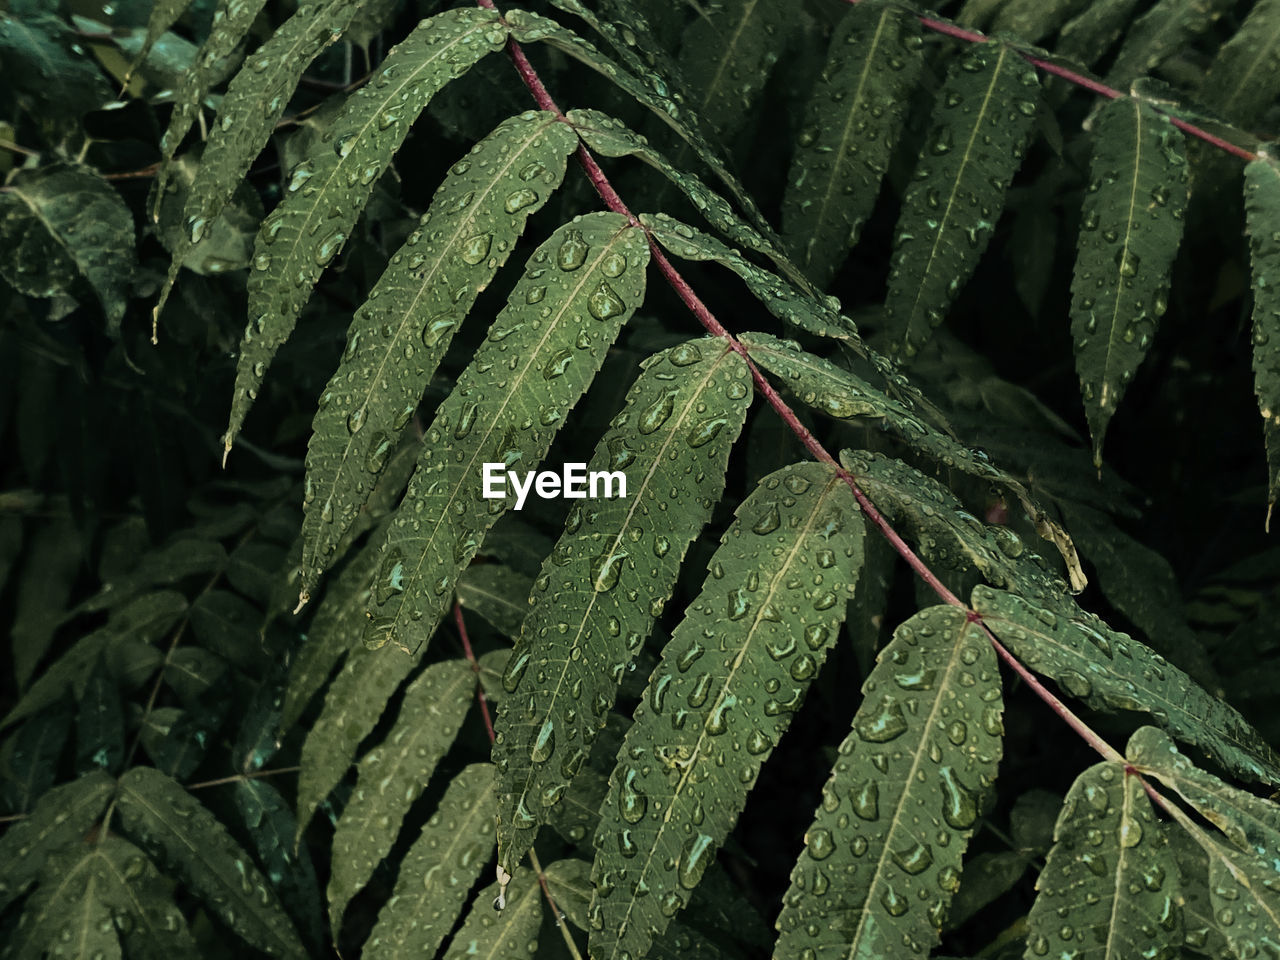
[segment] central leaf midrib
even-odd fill
[[[617,549],[630,525],[639,503],[662,462],[664,454],[691,410],[711,382],[718,367],[731,352],[726,347],[723,353],[713,361],[702,382],[687,402],[664,439],[629,506],[626,514],[606,554],[611,557]],[[547,706],[539,715],[544,721],[553,711],[566,678],[569,659],[567,655],[562,662],[562,668],[554,689],[546,702]],[[579,621],[570,649],[577,645],[599,594],[592,588],[585,610]],[[528,767],[524,785],[519,794],[521,801],[526,797],[535,778],[535,768],[532,763]],[[537,725],[536,721],[529,723],[531,727]]]
[[[1106,353],[1104,357],[1102,383],[1100,387],[1099,407],[1109,407],[1108,387],[1113,356],[1121,349],[1117,343],[1121,296],[1123,291],[1123,265],[1127,263],[1135,216],[1136,198],[1141,167],[1143,148],[1143,119],[1141,107],[1136,101],[1131,104],[1135,114],[1134,133],[1133,174],[1131,181],[1124,239],[1121,249],[1121,259],[1118,267],[1114,301],[1110,320]]]
[[[529,352],[525,365],[513,376],[510,389],[505,392],[500,406],[490,415],[488,427],[484,427],[464,468],[456,472],[457,479],[429,534],[420,540],[426,544],[401,595],[399,605],[388,629],[391,634],[397,633],[406,602],[413,592],[428,553],[443,523],[448,516],[453,503],[482,452],[486,441],[493,435],[502,415],[525,381],[540,352],[569,312],[605,255],[623,238],[631,227],[625,224],[604,243],[589,265],[584,263],[578,283],[567,293],[560,309],[551,317],[547,318],[546,327],[542,337]]]
[[[677,808],[676,801],[687,782],[701,754],[702,747],[708,736],[706,726],[730,688],[751,646],[761,621],[759,613],[771,601],[814,526],[818,515],[828,495],[842,484],[840,477],[833,474],[827,481],[825,487],[816,497],[812,508],[802,527],[795,535],[791,549],[771,580],[763,602],[756,609],[756,616],[742,641],[740,648],[721,689],[705,717],[692,753],[672,793],[660,826],[639,873],[638,884],[643,882],[660,843],[662,835]],[[633,897],[629,902],[624,917],[618,926],[619,930],[629,924],[631,912],[640,899]],[[615,958],[622,938],[618,938],[613,954]]]

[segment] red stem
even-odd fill
[[[495,739],[495,732],[488,706],[487,699],[480,676],[480,667],[470,643],[460,603],[455,600],[454,609],[455,621],[463,648],[464,655],[477,679],[476,693],[487,734],[492,744]]]
[[[1123,92],[1061,65],[1034,56],[1014,48],[1017,53],[1033,66],[1076,85],[1097,95],[1112,99],[1124,96]],[[1184,132],[1237,157],[1250,162],[1257,159],[1257,154],[1217,136],[1195,125],[1163,111],[1157,105],[1156,110],[1165,114],[1173,125]],[[989,43],[991,39],[979,32],[963,28],[951,23],[923,16],[916,16],[921,25],[934,32],[970,43]],[[856,5],[862,0],[845,0],[845,2]]]
[[[1121,759],[1120,754],[1077,717],[998,641],[979,615],[950,591],[898,534],[859,487],[854,476],[842,468],[836,460],[808,430],[750,358],[746,347],[717,320],[670,261],[649,231],[627,207],[583,142],[576,153],[585,173],[607,207],[644,231],[655,264],[679,297],[708,333],[725,340],[746,362],[758,391],[815,459],[832,466],[852,492],[861,510],[911,568],[944,602],[965,610],[971,621],[979,623],[996,650],[1045,703],[1107,760]],[[507,50],[521,78],[540,108],[566,119],[515,39],[508,38]],[[987,38],[945,23],[922,19],[922,23],[944,33],[975,42],[985,42]],[[470,659],[460,607],[455,606],[455,615]],[[496,10],[493,0],[475,0],[481,8]]]

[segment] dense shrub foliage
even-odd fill
[[[1280,487],[1280,163],[1269,150],[1280,119],[1280,1],[1230,0],[967,0],[927,9],[876,0],[480,0],[0,0],[0,608],[10,639],[0,702],[0,946],[13,958],[337,957],[856,958],[1280,958],[1280,755],[1279,554],[1266,532]]]

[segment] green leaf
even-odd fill
[[[1166,835],[1178,869],[1178,885],[1184,901],[1182,910],[1185,945],[1191,953],[1217,960],[1235,960],[1235,956],[1223,935],[1215,916],[1208,885],[1208,859],[1205,852],[1190,834],[1183,830],[1167,830]]]
[[[618,756],[596,835],[591,953],[595,959],[642,956],[689,897],[734,824],[761,767],[784,732],[836,637],[861,566],[863,522],[849,489],[831,467],[809,461],[769,475],[743,503],[711,562],[708,580],[664,650]]]
[[[117,607],[151,587],[175,585],[189,577],[209,574],[222,570],[227,560],[226,550],[215,540],[184,538],[174,540],[157,550],[147,550],[121,575],[104,575],[101,590],[77,607],[77,612],[95,612]]]
[[[155,0],[150,13],[146,30],[145,40],[140,51],[135,58],[135,65],[129,69],[129,76],[145,60],[152,49],[166,32],[181,18],[193,0]],[[126,79],[125,86],[129,85]]]
[[[174,106],[160,144],[165,163],[157,179],[157,189],[152,196],[153,204],[162,197],[170,174],[168,167],[203,107],[205,98],[212,86],[223,77],[230,58],[247,35],[267,0],[218,0],[218,8],[213,17],[209,33],[198,53],[192,68],[186,71],[174,96]],[[260,53],[272,54],[273,49],[264,45]],[[288,63],[280,62],[277,69],[287,67]],[[270,62],[263,70],[270,70]]]
[[[294,842],[299,842],[314,812],[346,774],[360,743],[374,728],[382,717],[388,701],[418,662],[421,654],[407,655],[397,649],[374,651],[358,644],[352,650],[339,673],[327,691],[322,711],[310,728],[302,748],[297,794],[297,836]]]
[[[885,308],[885,320],[891,352],[911,359],[924,346],[985,252],[1004,204],[1007,188],[1021,163],[1038,108],[1039,84],[1035,69],[1011,47],[995,43],[975,44],[951,69],[936,101],[932,129],[920,154],[895,230],[895,243]]]
[[[44,670],[0,724],[0,729],[55,704],[69,689],[77,699],[83,696],[85,686],[101,658],[105,659],[114,676],[130,689],[158,665],[161,658],[159,652],[147,646],[164,634],[186,611],[186,599],[175,591],[161,591],[137,597],[114,611],[106,626],[84,637]]]
[[[1055,32],[1065,23],[1082,10],[1090,6],[1090,0],[1009,0],[997,14],[988,33],[1010,33],[1027,43],[1038,44]]]
[[[1072,333],[1076,349],[1076,364],[1093,441],[1095,465],[1100,465],[1104,434],[1111,417],[1155,335],[1157,324],[1165,309],[1170,270],[1181,239],[1187,198],[1186,165],[1181,134],[1163,117],[1139,101],[1121,97],[1104,105],[1093,121],[1094,153],[1081,223],[1078,251],[1072,288]]]
[[[1280,949],[1280,881],[1272,864],[1230,848],[1191,825],[1189,821],[1183,825],[1192,826],[1192,835],[1208,856],[1208,889],[1216,931],[1226,939],[1236,957],[1254,957]]]
[[[973,591],[972,604],[995,635],[1028,667],[1056,681],[1067,692],[1096,709],[1148,712],[1159,726],[1186,743],[1195,745],[1230,771],[1249,780],[1280,785],[1280,757],[1234,708],[1206,692],[1183,672],[1128,635],[1114,631],[1106,636],[1082,617],[1069,619],[1025,598],[978,585]]]
[[[51,787],[56,777],[60,757],[69,737],[73,717],[68,702],[64,702],[54,708],[40,712],[30,718],[6,740],[0,754],[0,798],[6,811],[12,813],[24,813],[30,810],[35,801]]]
[[[87,680],[83,694],[78,698],[77,734],[75,768],[78,775],[100,769],[117,774],[125,761],[125,737],[124,716],[116,683],[100,666]]]
[[[674,589],[686,551],[702,529],[723,492],[729,454],[745,420],[752,393],[746,364],[717,337],[684,342],[646,360],[625,406],[597,446],[587,472],[622,471],[627,478],[627,497],[574,505],[558,543],[545,562],[502,683],[511,696],[502,701],[496,723],[499,739],[493,756],[501,773],[498,841],[502,866],[513,873],[582,764],[617,695],[618,685]]]
[[[1268,519],[1280,493],[1280,285],[1280,241],[1280,169],[1274,160],[1264,154],[1245,167],[1245,199],[1247,231],[1249,235],[1252,270],[1253,314],[1253,364],[1256,392],[1263,420],[1268,463]]]
[[[888,517],[903,536],[916,542],[918,554],[927,562],[961,572],[974,570],[989,583],[1034,596],[1058,596],[1065,592],[1066,584],[1040,567],[1019,536],[1007,527],[985,524],[966,509],[944,485],[898,460],[875,454],[846,450],[841,453],[841,461],[874,504]]]
[[[10,633],[16,682],[20,689],[27,686],[65,616],[74,579],[80,569],[83,558],[80,539],[71,523],[64,521],[41,526],[32,540],[19,577],[15,602],[16,608]]]
[[[463,608],[478,613],[505,636],[513,638],[519,636],[521,623],[529,610],[526,600],[532,587],[532,578],[499,564],[482,564],[468,567],[460,577],[457,586],[457,600]]]
[[[1106,79],[1113,86],[1125,87],[1135,78],[1152,72],[1167,59],[1181,52],[1199,36],[1209,30],[1220,17],[1235,6],[1228,0],[1160,0],[1133,23]]]
[[[251,185],[242,182],[207,231],[201,243],[193,247],[188,244],[182,266],[200,275],[215,276],[246,267],[252,258],[253,240],[263,216],[262,202]],[[200,174],[200,152],[192,150],[173,160],[167,168],[167,180],[163,194],[159,193],[158,180],[153,204],[156,236],[172,254],[182,245],[183,225],[182,216],[191,187]]]
[[[653,77],[647,83],[616,64],[589,42],[556,22],[527,11],[517,9],[509,12],[505,17],[515,40],[522,43],[544,42],[601,74],[648,109],[676,133],[692,148],[698,157],[726,186],[757,229],[767,234],[771,232],[769,224],[739,180],[729,169],[719,149],[712,145],[697,114],[685,108],[676,100],[660,77]],[[803,275],[796,274],[792,280],[804,284]]]
[[[360,10],[364,0],[305,0],[294,13],[251,57],[231,81],[221,102],[202,156],[199,175],[193,184],[183,212],[183,232],[173,256],[165,284],[153,313],[153,329],[189,251],[204,238],[243,181],[253,161],[264,148],[308,65],[328,46],[338,39]],[[182,120],[176,112],[161,147],[170,158],[182,136],[175,134],[176,124],[190,125],[196,109],[193,104],[192,117]],[[202,51],[198,61],[205,69],[214,66],[207,59],[214,51]],[[242,5],[243,10],[262,5],[253,0]],[[236,31],[249,25],[236,16]],[[166,184],[162,176],[156,196],[162,195]]]
[[[11,825],[0,839],[0,862],[5,863],[5,872],[0,878],[0,909],[8,906],[37,878],[51,852],[63,847],[74,845],[87,833],[105,809],[115,789],[115,779],[102,771],[96,771],[45,793],[28,816]]]
[[[375,580],[365,643],[377,646],[390,640],[407,649],[421,649],[449,604],[456,579],[508,502],[483,498],[483,463],[492,462],[532,470],[543,457],[569,409],[582,395],[620,329],[643,299],[648,249],[644,234],[613,212],[585,215],[560,228],[534,253],[485,340],[428,427],[419,466],[389,530]],[[500,364],[504,371],[496,380],[489,371]]]
[[[343,912],[353,896],[365,886],[396,840],[405,814],[426,787],[439,760],[448,752],[475,696],[476,678],[465,660],[451,660],[431,665],[407,688],[396,721],[382,744],[369,751],[359,762],[357,784],[337,824],[333,841],[333,863],[328,889],[329,915],[335,939],[340,931]]]
[[[1229,121],[1248,127],[1258,123],[1280,95],[1280,0],[1259,0],[1229,40],[1220,47],[1197,95],[1198,99],[1214,109]]]
[[[1182,939],[1176,866],[1139,777],[1127,773],[1122,762],[1102,762],[1080,773],[1068,794],[1055,830],[1055,842],[1036,886],[1039,892],[1028,918],[1028,956],[1063,955],[1124,959],[1137,956],[1173,956]]]
[[[571,130],[551,114],[529,112],[503,122],[449,170],[420,225],[399,250],[352,321],[343,358],[320,399],[309,444],[304,529],[303,594],[311,592],[322,570],[332,562],[334,547],[355,520],[424,389],[479,293],[488,286],[522,234],[527,218],[543,206],[564,177],[567,156],[578,144]],[[326,145],[321,155],[334,152]]]
[[[366,622],[364,610],[370,594],[369,583],[376,568],[378,553],[376,544],[370,543],[362,548],[347,564],[328,587],[311,623],[306,639],[291,663],[279,730],[281,736],[297,723],[314,695],[328,680],[335,666],[344,655],[358,647]]]
[[[323,940],[323,925],[320,891],[310,854],[305,846],[294,848],[296,821],[293,811],[280,792],[264,778],[239,780],[235,786],[235,804],[262,866],[285,907],[295,919],[301,921],[307,944],[314,951]]]
[[[738,251],[727,246],[717,239],[684,224],[665,214],[643,215],[639,218],[651,231],[654,238],[670,253],[685,260],[714,261],[736,273],[744,282],[750,291],[773,315],[803,331],[817,336],[840,340],[860,354],[865,352],[854,323],[839,312],[839,302],[832,298],[820,299],[809,295],[767,270],[749,261]]]
[[[689,108],[726,140],[741,127],[782,51],[787,35],[797,22],[788,4],[779,0],[723,0],[708,11],[709,15],[698,17],[685,32],[679,60],[680,69],[688,82],[692,98]]]
[[[216,818],[171,778],[150,767],[133,767],[120,780],[116,810],[123,831],[162,858],[167,866],[231,929],[251,945],[274,955],[305,957],[304,950],[293,927],[268,884],[246,852],[239,847]]]
[[[1260,798],[1227,784],[1212,774],[1197,768],[1163,732],[1152,727],[1142,727],[1131,738],[1126,749],[1126,757],[1141,773],[1153,775],[1177,792],[1200,814],[1220,829],[1236,847],[1246,854],[1257,855],[1275,864],[1280,862],[1280,804]]]
[[[1076,504],[1064,504],[1066,521],[1078,539],[1086,556],[1097,568],[1099,585],[1106,599],[1146,635],[1148,645],[1182,667],[1199,683],[1209,689],[1217,688],[1218,679],[1202,643],[1188,624],[1182,610],[1181,592],[1171,565],[1165,558],[1117,528],[1113,519],[1089,507]]]
[[[1134,11],[1140,4],[1141,0],[1094,0],[1089,6],[1065,25],[1054,49],[1056,54],[1090,67],[1103,58],[1128,27]]]
[[[593,889],[591,882],[591,865],[588,861],[572,858],[566,858],[550,864],[544,869],[543,874],[552,898],[565,919],[583,931],[589,931],[587,916]]]
[[[89,169],[65,164],[17,172],[0,195],[0,275],[25,295],[45,298],[74,292],[82,281],[92,290],[102,305],[111,335],[119,333],[135,265],[133,218],[121,198],[107,182]]]
[[[794,278],[799,272],[781,249],[771,230],[763,234],[735,212],[731,204],[694,174],[675,166],[642,135],[632,130],[620,121],[598,111],[587,109],[570,110],[567,116],[575,131],[590,150],[603,156],[614,158],[632,156],[656,170],[681,191],[710,225],[735,244],[766,255],[785,273]]]
[[[230,420],[223,448],[229,451],[278,348],[289,336],[323,270],[341,250],[373,192],[375,181],[386,171],[420,113],[439,90],[487,54],[501,48],[507,36],[496,11],[473,7],[451,10],[421,22],[405,40],[391,50],[372,82],[356,91],[311,154],[290,171],[284,198],[264,222],[257,237],[248,287],[250,322],[242,339]],[[474,232],[467,230],[468,240],[446,252],[468,262],[485,260],[489,253],[488,217],[498,218],[491,208],[481,206]],[[341,412],[342,430],[336,436],[351,443],[349,417],[358,417],[362,392],[357,385],[347,398],[352,408]],[[400,328],[413,327],[413,339],[421,339],[423,325],[436,316],[401,318]],[[496,225],[499,254],[509,247],[517,231]],[[401,393],[416,402],[434,364],[428,364],[427,375],[417,379],[418,392],[404,384]],[[461,283],[478,279],[465,266],[449,278]],[[353,329],[366,332],[369,347],[387,357],[363,323]],[[406,401],[395,401],[386,422],[400,417]],[[375,449],[361,442],[358,460],[377,454]],[[347,360],[355,360],[359,339],[349,342]],[[379,326],[387,319],[381,310],[368,309],[365,314],[377,313]],[[368,366],[373,357],[359,356],[359,365]],[[332,434],[326,438],[336,454],[337,441]],[[366,384],[376,380],[376,371],[368,370]],[[397,357],[406,350],[395,336]],[[434,285],[438,278],[431,275],[422,286]],[[467,229],[471,221],[464,218],[457,228]],[[395,270],[390,283],[405,275]],[[428,232],[428,240],[434,248],[437,239]],[[512,191],[502,189],[504,203]],[[440,307],[435,298],[426,306]],[[379,456],[385,461],[388,445]]]
[[[43,12],[33,16],[12,16],[8,13],[0,14],[0,58],[5,64],[6,86],[29,113],[38,118],[65,117],[73,120],[110,102],[113,94],[93,62],[78,45],[76,35],[57,17]]]
[[[402,861],[394,891],[379,912],[376,926],[364,946],[364,956],[370,960],[433,956],[458,918],[467,896],[489,860],[494,844],[494,805],[497,793],[493,766],[486,764],[471,764],[454,777],[438,808]],[[483,897],[478,902],[482,909],[489,909]]]
[[[495,910],[500,887],[496,882],[480,890],[461,928],[453,938],[443,960],[498,960],[530,954],[529,944],[536,943],[542,919],[541,892],[536,875],[528,871],[514,879],[504,892],[505,904],[501,910]]]
[[[804,123],[793,155],[782,207],[783,233],[802,266],[818,287],[827,287],[858,237],[875,203],[908,110],[910,93],[917,84],[922,66],[922,43],[917,18],[894,6],[863,2],[846,10],[831,37],[825,65],[805,107]]]
[[[922,610],[899,627],[862,688],[864,696],[823,793],[783,901],[775,956],[800,956],[806,950],[820,957],[872,958],[904,954],[923,956],[936,944],[951,896],[960,886],[960,860],[979,815],[981,796],[995,779],[1003,732],[1000,678],[993,648],[962,608],[939,606]]]

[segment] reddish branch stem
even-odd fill
[[[455,601],[454,608],[455,622],[463,648],[465,658],[476,675],[477,686],[476,691],[478,700],[487,734],[492,744],[495,739],[495,733],[480,673],[481,668],[471,646],[460,603]]]
[[[757,390],[815,459],[832,466],[851,491],[861,510],[911,568],[944,602],[965,610],[970,620],[979,624],[998,654],[1044,702],[1106,760],[1122,760],[1121,755],[1069,709],[1000,643],[979,615],[950,590],[897,533],[860,488],[854,476],[840,466],[836,460],[808,430],[752,361],[745,346],[717,320],[666,256],[650,232],[627,207],[583,142],[576,153],[585,173],[608,209],[621,215],[645,233],[653,261],[684,304],[710,334],[726,341],[748,366]],[[568,122],[516,40],[508,38],[507,49],[514,66],[539,107]],[[1027,58],[1034,64],[1110,97],[1120,96],[1119,92],[1052,64]],[[942,22],[920,18],[925,27],[971,42],[987,42],[984,36]],[[1217,139],[1195,127],[1175,121],[1179,126],[1213,143]],[[493,0],[475,0],[480,7],[496,10]],[[454,609],[463,635],[460,606]]]

